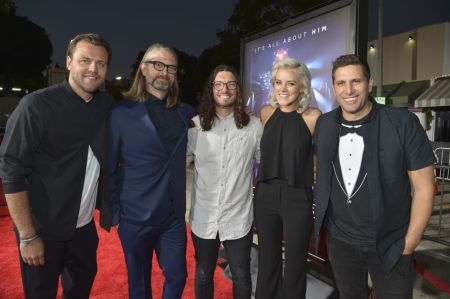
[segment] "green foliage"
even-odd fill
[[[429,108],[424,108],[423,111],[425,114],[425,120],[426,124],[425,129],[427,131],[431,129],[431,125],[432,121],[434,118],[432,114],[432,110]]]
[[[0,0],[0,14],[11,15],[15,15],[16,9],[15,3],[10,0]]]

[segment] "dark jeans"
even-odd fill
[[[98,245],[98,237],[94,221],[89,222],[91,223],[76,229],[73,239],[65,241],[48,240],[43,237],[45,265],[37,267],[25,264],[20,256],[20,247],[19,250],[19,257],[25,298],[29,299],[34,298],[38,299],[55,298],[57,293],[59,277],[62,276],[63,294],[66,299],[72,298],[77,299],[89,298],[89,296],[97,270],[96,253]]]
[[[313,222],[312,217],[312,188],[295,188],[280,180],[273,180],[258,183],[255,199],[255,218],[258,235],[259,251],[256,299],[276,299],[280,298],[295,299],[305,298],[306,292],[306,259]],[[283,242],[284,240],[284,268],[282,254]]]
[[[413,255],[402,255],[399,260],[390,273],[384,271],[380,262],[376,255],[374,247],[363,247],[352,245],[336,239],[329,237],[327,239],[328,255],[335,278],[340,298],[345,299],[368,299],[368,274],[370,274],[377,299],[408,299],[412,298],[412,294],[414,278]]]
[[[249,299],[252,292],[250,270],[250,253],[252,241],[252,230],[248,234],[242,238],[234,240],[228,240],[222,242],[226,252],[227,257],[227,261],[230,267],[233,283],[233,297],[236,299]],[[196,299],[212,299],[214,296],[214,288],[213,279],[217,261],[220,243],[218,236],[214,239],[203,239],[198,237],[192,232],[192,238],[195,250],[196,269],[195,272],[195,293]]]

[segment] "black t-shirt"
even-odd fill
[[[375,225],[373,219],[373,205],[369,196],[368,187],[367,151],[364,140],[366,140],[371,131],[372,122],[371,121],[370,114],[361,120],[351,122],[342,120],[340,132],[339,146],[333,162],[333,168],[332,185],[327,227],[330,236],[348,243],[360,246],[371,246],[375,244]]]

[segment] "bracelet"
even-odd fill
[[[37,234],[34,235],[28,238],[24,239],[20,239],[20,243],[22,243],[26,245],[27,245],[36,239],[39,238],[39,235]]]

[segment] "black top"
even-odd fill
[[[259,180],[264,181],[272,179],[279,179],[287,181],[290,185],[298,188],[311,187],[313,183],[313,159],[312,136],[302,116],[295,111],[286,113],[277,108],[265,125],[261,141],[261,156]]]
[[[7,123],[5,135],[0,150],[0,176],[2,177],[5,193],[13,193],[27,190],[35,228],[39,234],[50,239],[66,240],[72,238],[76,227],[85,175],[88,151],[89,145],[101,166],[98,197],[106,201],[106,184],[102,181],[105,162],[105,133],[108,116],[113,100],[109,95],[103,92],[97,92],[90,101],[86,102],[73,91],[66,80],[63,83],[39,90],[24,97],[10,117]],[[104,203],[100,209],[107,211],[108,204]],[[97,205],[103,201],[97,199]]]
[[[327,228],[330,236],[350,244],[361,246],[375,246],[375,225],[373,221],[373,212],[372,203],[368,192],[367,167],[367,150],[364,146],[361,164],[359,169],[352,169],[348,172],[358,171],[357,181],[351,194],[347,194],[344,184],[344,177],[339,156],[339,150],[336,152],[333,164],[333,172]],[[351,122],[342,120],[342,124],[340,131],[340,137],[344,137],[348,134],[356,134],[363,138],[364,144],[367,144],[368,134],[373,133],[373,126],[374,122],[369,122],[372,118],[371,113],[363,119]],[[337,147],[341,146],[342,139]],[[352,143],[354,138],[350,138]],[[356,146],[352,148],[356,151]]]
[[[185,128],[185,124],[178,113],[175,106],[171,108],[166,108],[166,101],[158,99],[153,94],[149,94],[148,100],[145,105],[148,112],[149,116],[156,128],[158,134],[162,142],[166,148],[168,153],[172,153],[179,139],[181,134],[183,134]]]

